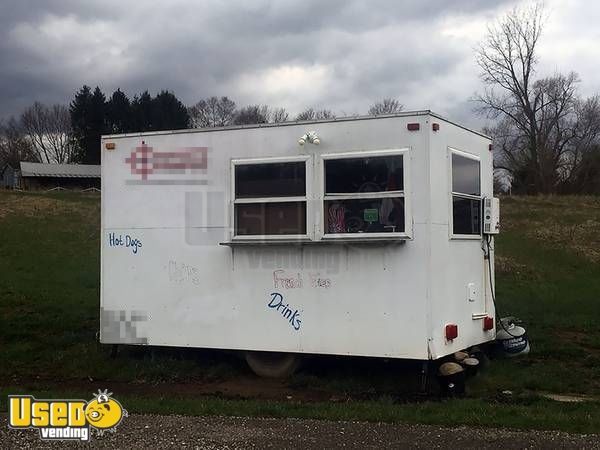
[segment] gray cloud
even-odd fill
[[[482,25],[500,11],[511,6],[515,0],[405,1],[384,0],[222,1],[213,0],[197,1],[172,0],[168,2],[99,0],[60,0],[40,2],[31,0],[4,0],[0,5],[0,117],[16,114],[35,100],[68,103],[81,84],[100,85],[107,95],[119,86],[130,95],[146,90],[171,89],[188,105],[207,95],[228,95],[240,103],[268,103],[275,106],[285,106],[293,112],[312,105],[331,108],[339,113],[364,113],[371,102],[385,96],[395,96],[409,108],[432,108],[468,118],[470,106],[466,100],[478,87],[471,46],[481,37]]]

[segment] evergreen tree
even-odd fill
[[[90,86],[84,85],[75,95],[75,99],[71,102],[69,110],[74,139],[75,139],[77,148],[74,159],[75,161],[79,162],[83,161],[86,151],[86,139],[90,132],[89,113],[91,106],[92,93]]]
[[[110,133],[124,133],[134,131],[132,108],[129,98],[118,88],[112,95],[107,104],[107,131]]]
[[[90,87],[84,85],[76,94],[70,106],[71,121],[73,132],[78,148],[74,160],[85,164],[100,164],[100,141],[101,135],[107,131],[106,126],[106,99],[99,87],[96,87],[92,94]]]
[[[152,123],[151,129],[156,131],[163,130],[185,129],[189,127],[190,119],[187,108],[181,103],[173,93],[163,90],[152,100]]]
[[[131,106],[133,121],[132,131],[140,132],[153,130],[152,121],[152,111],[153,103],[152,98],[148,91],[144,91],[142,94],[134,96]]]
[[[99,87],[96,87],[92,95],[91,101],[90,118],[90,133],[88,137],[85,156],[82,162],[89,164],[100,164],[101,139],[101,135],[107,133],[106,122],[107,108],[105,95],[102,92]]]

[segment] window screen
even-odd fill
[[[455,153],[452,156],[452,192],[478,196],[480,195],[480,162],[475,159],[464,157]]]
[[[404,199],[399,197],[392,198],[362,199],[325,200],[326,222],[326,228],[329,233],[370,233],[393,232],[404,232]]]
[[[452,153],[452,204],[453,234],[458,235],[479,235],[481,232],[481,197],[480,164],[479,160],[463,156],[456,153]]]
[[[236,198],[270,197],[291,196],[304,196],[306,193],[306,163],[300,162],[257,164],[240,165],[236,166],[235,181],[236,193]]]
[[[325,161],[326,187],[326,193],[351,193],[374,192],[403,190],[403,158],[400,154],[393,156],[385,156],[361,158],[333,159]]]
[[[404,170],[403,154],[394,155],[326,159],[324,163],[325,173],[324,221],[326,234],[367,233],[405,233]]]
[[[481,205],[481,201],[479,200],[469,199],[453,196],[453,234],[476,235],[480,234],[481,218],[480,219]]]
[[[291,162],[255,163],[250,164],[238,163],[234,164],[234,184],[235,188],[234,211],[234,235],[240,236],[299,235],[305,235],[307,231],[306,176],[306,163],[302,161]]]
[[[306,202],[287,202],[285,203],[257,203],[241,204],[236,206],[236,213],[237,235],[265,235],[306,234]]]

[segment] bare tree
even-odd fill
[[[232,123],[235,116],[236,105],[234,101],[225,96],[219,97],[213,96],[202,100],[188,109],[189,114],[192,122],[192,127],[220,127],[229,125]]]
[[[289,114],[285,108],[276,108],[271,111],[270,118],[270,122],[273,123],[278,123],[285,122],[289,120]]]
[[[599,131],[590,120],[586,121],[584,112],[587,108],[589,114],[591,104],[577,96],[578,76],[572,72],[566,75],[558,74],[544,78],[536,78],[537,56],[537,46],[542,32],[544,15],[542,6],[537,4],[527,9],[515,9],[494,25],[489,26],[486,38],[477,50],[477,62],[481,70],[480,77],[487,86],[484,93],[475,96],[479,103],[478,112],[498,121],[489,131],[495,139],[496,154],[495,159],[496,166],[507,173],[518,191],[532,193],[555,193],[570,175],[581,159],[581,146],[597,139]]]
[[[403,106],[398,100],[391,98],[385,98],[375,103],[369,108],[368,115],[374,115],[393,114],[399,112],[403,110]]]
[[[21,124],[25,133],[30,141],[34,150],[37,154],[39,160],[52,163],[68,163],[72,162],[75,152],[75,147],[72,134],[70,115],[67,107],[63,105],[54,105],[49,107],[38,102],[36,102],[24,111],[21,117]]]
[[[13,116],[5,123],[0,123],[0,167],[7,163],[18,170],[20,161],[30,161],[35,162],[39,161],[37,156],[18,121]]]
[[[508,192],[506,180],[500,173],[494,172],[493,177],[493,190],[494,194],[505,194]]]
[[[562,139],[562,146],[559,150],[560,159],[558,168],[559,174],[560,189],[564,192],[577,193],[583,192],[600,194],[600,148],[600,96],[598,95],[583,100],[579,98],[575,103],[569,128],[563,123],[558,125],[571,133]],[[560,133],[554,132],[553,137]]]
[[[269,123],[271,114],[270,108],[266,105],[249,105],[244,107],[237,111],[232,122],[237,125],[258,124]]]
[[[580,164],[571,172],[571,176],[568,183],[563,186],[563,193],[580,194],[600,194],[600,145],[596,144],[589,148],[582,155]]]
[[[317,120],[332,119],[336,117],[334,113],[328,109],[319,109],[315,110],[315,109],[311,107],[306,109],[297,115],[296,118],[297,121],[304,121]]]

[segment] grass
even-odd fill
[[[3,275],[0,279],[0,379],[99,379],[119,381],[167,381],[192,379],[198,375],[210,375],[210,371],[218,370],[213,357],[201,364],[176,352],[157,351],[153,352],[134,348],[130,350],[131,358],[108,358],[110,349],[97,344],[99,284],[99,198],[95,196],[66,193],[52,195],[0,193],[0,211],[6,212],[0,218],[0,271]]]
[[[408,362],[347,358],[317,358],[284,386],[301,397],[307,389],[321,393],[315,401],[290,401],[240,400],[201,396],[192,392],[195,384],[236,380],[251,376],[241,359],[227,353],[201,350],[127,347],[116,359],[109,356],[110,348],[97,344],[99,283],[99,196],[68,193],[45,194],[0,192],[0,381],[3,403],[6,394],[29,391],[55,398],[61,392],[79,397],[82,384],[96,381],[106,387],[120,383],[148,388],[126,391],[118,397],[130,411],[145,412],[284,416],[393,421],[420,423],[490,425],[589,432],[600,429],[599,402],[564,405],[538,397],[545,392],[600,395],[600,197],[513,197],[502,199],[503,232],[497,239],[497,298],[500,314],[513,314],[526,322],[533,349],[529,357],[494,361],[482,375],[470,380],[469,398],[444,401],[414,401],[415,384],[406,383],[403,391],[401,373],[418,374],[418,367]],[[171,390],[173,384],[189,384],[193,389],[188,393]],[[499,394],[502,390],[514,391],[510,398]]]
[[[488,375],[480,380],[479,392],[489,391],[494,385],[514,390],[566,392],[600,395],[600,281],[600,261],[597,256],[600,245],[600,197],[511,197],[502,200],[502,232],[496,244],[499,257],[496,275],[499,314],[514,314],[526,322],[533,352],[527,358],[495,362]]]

